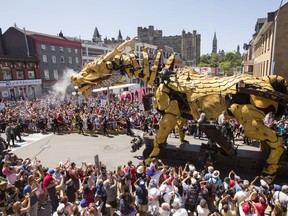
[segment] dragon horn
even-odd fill
[[[176,53],[174,52],[167,60],[165,64],[165,68],[171,70],[173,70],[174,66]]]
[[[130,46],[138,40],[138,37],[137,36],[129,40],[127,40],[121,44],[116,46],[113,51],[109,52],[104,56],[103,60],[105,61],[109,61],[118,54],[120,54],[126,47]]]

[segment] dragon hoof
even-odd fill
[[[144,162],[143,160],[143,164],[150,164],[152,159],[151,158],[147,158]]]
[[[184,139],[184,140],[181,141],[181,144],[189,144],[189,141]]]
[[[160,153],[160,148],[156,147],[154,147],[153,150],[149,156],[149,158],[157,157]]]
[[[263,169],[262,174],[262,176],[271,176],[275,175],[279,167],[279,165],[275,164],[269,164]]]

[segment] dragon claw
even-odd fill
[[[149,156],[144,162],[145,164],[149,164],[151,162],[152,158],[153,158],[157,157],[160,153],[160,151],[159,147],[154,147],[152,152],[151,152]]]
[[[264,169],[263,168],[262,175],[260,175],[264,177],[269,176],[275,176],[277,169],[278,171],[279,165],[275,164],[267,164]]]
[[[184,139],[182,141],[181,139],[181,144],[189,144],[189,141]]]

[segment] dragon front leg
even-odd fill
[[[163,112],[164,114],[161,120],[159,125],[159,129],[157,134],[155,137],[153,144],[153,150],[149,156],[145,161],[145,163],[150,163],[151,159],[152,158],[157,156],[160,154],[160,150],[159,146],[165,143],[167,139],[168,136],[175,127],[180,114],[178,103],[176,100],[170,100],[169,94],[169,90],[163,85],[160,85],[157,90],[155,94],[155,108]]]
[[[264,125],[263,120],[265,116],[264,112],[258,109],[253,105],[250,104],[244,105],[233,104],[230,108],[230,110],[233,114],[238,122],[243,125],[244,129],[244,133],[247,137],[264,142],[268,145],[270,149],[270,153],[268,159],[266,160],[267,166],[262,170],[263,174],[270,175],[274,175],[277,171],[279,167],[278,163],[282,154],[284,150],[283,145],[283,137],[278,137],[275,131],[271,129]]]
[[[160,153],[160,145],[164,144],[165,143],[168,136],[175,127],[177,120],[177,116],[173,115],[174,114],[167,113],[166,115],[165,113],[161,120],[159,125],[159,129],[157,134],[155,137],[153,144],[153,149],[151,153],[147,159],[145,161],[146,164],[150,163],[152,158],[155,157],[157,157]]]

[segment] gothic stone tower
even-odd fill
[[[212,44],[212,53],[217,53],[217,43],[216,32],[214,32],[214,36]]]

